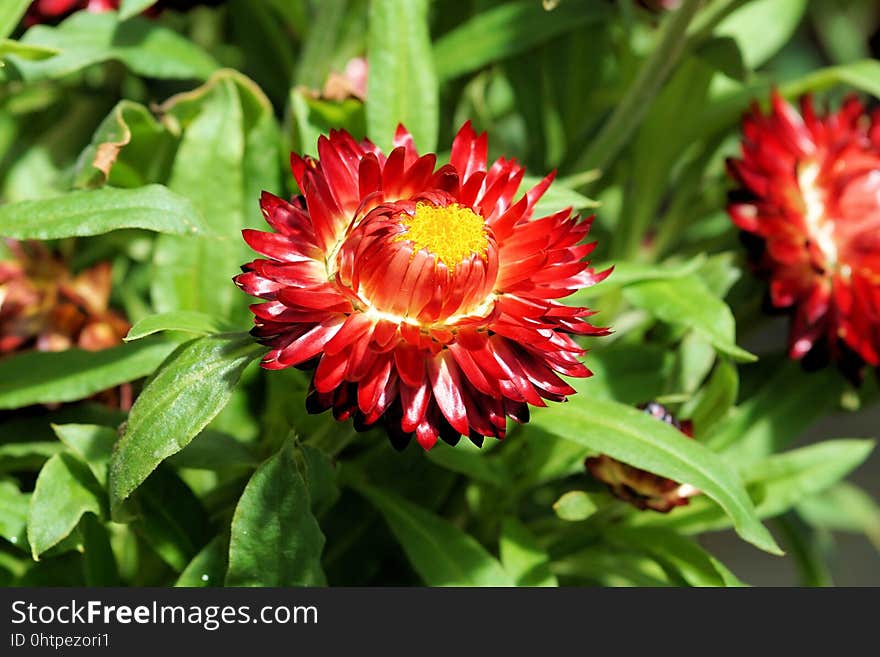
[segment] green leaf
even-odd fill
[[[810,527],[794,514],[788,514],[775,519],[773,523],[787,552],[797,571],[799,586],[804,587],[829,587],[834,585],[829,562],[830,552],[827,537]]]
[[[511,478],[501,462],[490,457],[489,454],[476,447],[472,448],[465,445],[459,445],[453,448],[444,444],[438,444],[435,448],[426,453],[426,457],[431,461],[442,467],[467,476],[475,480],[505,489],[511,485]]]
[[[251,80],[234,71],[223,70],[214,75],[205,85],[172,98],[162,106],[166,124],[172,125],[182,136],[171,171],[168,187],[192,201],[210,227],[212,236],[200,238],[161,236],[156,245],[151,291],[154,308],[160,312],[191,310],[234,319],[238,324],[248,317],[248,297],[230,282],[240,266],[255,257],[240,236],[242,228],[266,228],[258,200],[262,189],[280,191],[279,154],[280,137],[270,102]]]
[[[773,455],[760,462],[751,464],[742,470],[748,489],[756,501],[756,514],[762,519],[780,515],[801,501],[828,488],[845,477],[866,459],[873,447],[873,441],[840,439],[825,442],[780,454]],[[635,525],[661,525],[689,533],[725,529],[730,523],[720,509],[707,500],[693,497],[689,505],[675,510],[663,518],[640,517],[632,520]]]
[[[296,152],[317,157],[317,144],[319,136],[328,134],[331,129],[345,129],[356,138],[362,138],[366,132],[364,104],[356,99],[348,99],[341,101],[332,101],[314,97],[311,91],[301,87],[292,88],[289,96],[292,119],[293,140],[297,147]]]
[[[398,123],[404,125],[413,136],[415,144],[422,153],[435,150],[438,130],[438,89],[431,49],[428,21],[428,0],[411,0],[407,2],[396,0],[372,0],[370,4],[368,45],[367,54],[370,70],[367,95],[366,118],[369,137],[387,153],[390,149]]]
[[[698,49],[695,55],[718,71],[730,78],[740,81],[746,80],[749,74],[738,45],[735,39],[731,37],[712,38]]]
[[[768,552],[779,554],[780,550],[767,530],[758,521],[754,508],[738,476],[722,459],[699,443],[684,436],[676,429],[634,408],[609,401],[579,395],[564,405],[534,413],[532,423],[545,431],[634,466],[680,482],[694,486],[716,501],[731,518],[737,531],[743,539]]]
[[[211,536],[208,515],[200,500],[183,480],[171,469],[160,465],[143,483],[126,504],[126,518],[136,533],[175,571],[181,572],[206,544]]]
[[[781,85],[778,88],[781,95],[790,100],[795,99],[804,94],[822,91],[840,85],[852,87],[880,98],[880,61],[867,59],[840,66],[828,67],[812,71],[801,77]],[[694,130],[694,139],[711,135],[728,128],[740,120],[742,114],[755,98],[768,98],[771,88],[771,80],[762,80],[742,88],[737,88],[728,94],[721,96],[714,102],[693,122]]]
[[[518,520],[512,517],[507,517],[502,520],[501,534],[499,541],[501,562],[504,568],[513,579],[516,586],[547,587],[553,587],[558,586],[558,581],[550,569],[550,559],[545,550],[541,548],[533,534]]]
[[[749,68],[754,69],[765,63],[789,41],[803,18],[807,7],[807,0],[755,0],[746,4],[721,22],[715,29],[715,35],[732,37],[738,43],[744,62]]]
[[[11,34],[19,24],[29,5],[31,4],[31,0],[4,0],[0,5],[0,38],[4,38]]]
[[[122,21],[142,13],[147,9],[156,4],[157,0],[121,0],[120,5],[118,19]]]
[[[117,436],[116,430],[109,427],[84,424],[66,424],[62,425],[53,425],[53,429],[60,440],[81,460],[86,463],[101,486],[106,488],[107,474],[107,469]]]
[[[760,459],[780,450],[797,437],[817,419],[829,411],[837,402],[844,387],[844,381],[837,372],[827,368],[823,371],[805,374],[799,364],[785,359],[768,377],[766,383],[751,397],[732,411],[725,420],[716,427],[708,438],[707,444],[716,451],[724,451],[726,457],[737,464],[745,464]],[[786,391],[781,396],[778,391]]]
[[[749,362],[756,360],[755,356],[737,346],[735,342],[735,321],[729,307],[721,300],[712,294],[698,278],[691,276],[678,278],[673,281],[663,280],[644,282],[624,288],[624,296],[630,303],[651,313],[660,320],[671,324],[684,325],[701,334],[715,346],[718,351],[738,361]]]
[[[124,338],[126,342],[134,341],[159,332],[168,331],[179,331],[201,335],[206,335],[219,332],[229,327],[219,318],[210,314],[194,311],[172,311],[149,316],[135,323]]]
[[[690,586],[706,587],[731,586],[744,586],[741,582],[721,563],[692,541],[671,531],[658,528],[651,529],[614,526],[605,531],[605,535],[610,541],[625,549],[638,548],[648,553],[666,568],[670,570]]]
[[[63,446],[56,441],[51,442],[41,441],[29,441],[27,442],[13,442],[0,445],[0,472],[9,471],[29,470],[37,471],[52,456],[64,450]]]
[[[553,504],[553,508],[557,516],[561,519],[566,521],[575,522],[584,520],[591,516],[597,510],[597,506],[588,494],[583,491],[575,490],[564,494]]]
[[[716,350],[701,334],[690,331],[686,331],[677,348],[677,357],[673,375],[668,383],[666,393],[692,395],[706,378],[716,361]]]
[[[0,409],[12,409],[38,404],[49,404],[80,400],[118,385],[144,377],[153,372],[156,368],[174,348],[173,344],[151,341],[145,341],[96,352],[73,349],[60,352],[29,352],[3,359],[0,363]]]
[[[433,56],[439,79],[445,81],[523,52],[591,22],[597,22],[608,14],[608,8],[591,0],[566,0],[550,11],[544,9],[540,3],[529,0],[503,3],[473,17],[446,33],[435,42]]]
[[[100,517],[106,516],[105,501],[100,486],[88,466],[70,454],[59,454],[49,459],[40,472],[30,503],[28,518],[28,538],[35,561],[43,553],[69,535],[85,513],[92,513]]]
[[[31,494],[20,491],[12,481],[0,480],[0,536],[23,550],[27,550],[27,520]]]
[[[253,450],[249,446],[224,432],[207,429],[198,434],[190,443],[179,452],[168,458],[170,463],[175,467],[203,470],[245,469],[256,467],[258,463]]]
[[[557,180],[552,183],[545,193],[539,200],[534,209],[533,216],[538,217],[546,216],[570,207],[576,211],[588,208],[598,208],[598,202],[585,196],[562,184]],[[525,176],[519,188],[526,192],[540,182],[541,178],[530,176]]]
[[[336,479],[337,475],[336,467],[331,461],[329,456],[320,450],[310,445],[302,444],[295,453],[295,459],[300,473],[308,488],[312,511],[316,516],[320,516],[336,502],[340,495]]]
[[[279,452],[264,463],[251,478],[236,508],[232,523],[229,553],[229,566],[226,578],[226,586],[307,586],[324,585],[326,581],[321,565],[321,556],[325,540],[311,509],[308,487],[297,467],[294,443],[290,441]]]
[[[301,51],[296,71],[296,79],[297,83],[313,90],[318,90],[322,88],[331,70],[332,62],[338,42],[348,0],[323,0],[320,10],[316,11]]]
[[[109,492],[114,512],[163,460],[184,448],[225,406],[245,367],[260,354],[262,348],[248,336],[232,335],[219,335],[196,339],[182,345],[168,357],[141,393],[131,410],[124,434],[119,441],[110,463]]]
[[[175,583],[175,587],[214,587],[223,585],[226,573],[228,561],[228,539],[223,536],[216,537],[191,560]]]
[[[683,262],[652,264],[624,261],[614,264],[614,271],[612,275],[603,285],[606,289],[610,287],[618,286],[622,287],[648,281],[675,279],[686,277],[696,272],[706,260],[702,255]]]
[[[690,418],[694,423],[695,436],[700,437],[709,434],[709,429],[713,428],[718,421],[724,418],[736,400],[739,387],[739,379],[737,369],[727,361],[721,360],[717,364],[708,382],[689,403],[683,407],[681,416]]]
[[[42,200],[26,201],[0,206],[0,234],[17,239],[35,239],[44,240],[80,236],[97,235],[124,228],[137,228],[180,235],[192,235],[205,232],[206,228],[197,211],[187,199],[160,185],[151,185],[135,189],[104,189],[71,192],[62,196]]]
[[[100,586],[120,586],[121,583],[115,557],[111,547],[107,529],[95,515],[88,513],[82,517],[80,524],[82,539],[83,568],[86,585],[91,587]]]
[[[25,44],[10,39],[0,38],[0,59],[10,55],[14,55],[22,59],[36,61],[47,59],[53,57],[59,53],[58,49],[46,47]],[[0,62],[0,67],[2,67],[2,62]]]
[[[644,553],[633,550],[624,550],[618,546],[602,545],[584,549],[563,559],[554,562],[554,570],[558,575],[575,578],[577,583],[601,584],[605,586],[622,587],[669,587],[675,584],[665,570],[653,559],[647,558]]]
[[[854,485],[846,482],[841,482],[828,489],[805,498],[796,507],[798,514],[807,522],[815,527],[830,530],[864,533],[876,548],[880,552],[880,506],[868,493]]]
[[[874,447],[874,441],[858,439],[837,439],[771,456],[759,463],[749,466],[746,470],[749,488],[758,487],[757,494],[760,500],[757,505],[758,512],[763,518],[778,515],[809,495],[823,490],[840,481],[866,460]]]
[[[570,382],[579,394],[597,396],[635,405],[653,400],[664,392],[664,385],[673,372],[675,361],[674,354],[668,349],[646,344],[613,345],[613,346],[589,352],[584,362],[594,374],[591,378],[574,380]]]
[[[120,61],[136,74],[161,79],[206,79],[217,67],[216,62],[200,48],[175,32],[150,20],[135,18],[119,23],[115,12],[77,12],[55,27],[37,25],[30,29],[21,40],[23,44],[58,49],[61,53],[45,61],[31,62],[15,57],[10,58],[26,80],[57,79],[95,64],[113,60]]]
[[[410,562],[427,586],[511,586],[515,583],[498,561],[473,538],[451,523],[422,508],[384,490],[362,483],[357,483],[352,486],[366,498],[381,512],[393,533],[403,548]]]

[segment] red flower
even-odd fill
[[[642,510],[649,509],[665,513],[677,506],[688,505],[690,497],[699,494],[698,490],[687,484],[681,484],[675,481],[632,466],[605,455],[585,459],[585,466],[594,477],[606,485],[614,496]],[[693,427],[689,420],[679,422],[660,404],[652,402],[640,407],[647,413],[660,420],[677,428],[689,438],[693,438]]]
[[[553,180],[552,173],[514,203],[525,169],[504,157],[487,166],[487,135],[476,135],[468,122],[453,141],[450,163],[435,170],[436,155],[418,156],[410,134],[399,127],[394,149],[387,157],[368,141],[357,143],[346,131],[318,139],[319,160],[292,155],[292,172],[304,196],[290,203],[264,192],[261,209],[275,233],[244,230],[244,238],[252,248],[269,258],[249,262],[235,281],[245,291],[266,301],[252,306],[256,325],[252,333],[271,348],[261,364],[268,369],[316,365],[307,406],[312,413],[332,409],[339,421],[352,417],[359,429],[383,422],[396,446],[405,446],[413,434],[429,450],[440,437],[454,444],[464,434],[480,445],[484,436],[504,437],[507,417],[525,423],[529,404],[545,406],[544,400],[562,401],[575,391],[557,374],[583,378],[592,374],[578,359],[584,352],[568,334],[601,335],[608,333],[585,322],[589,309],[563,305],[556,300],[603,279],[610,272],[595,273],[584,260],[595,244],[582,244],[591,224],[571,216],[570,208],[542,218],[532,218],[534,206]]]
[[[33,0],[26,13],[24,22],[27,27],[36,24],[53,24],[80,10],[84,10],[95,13],[119,10],[121,0]],[[144,16],[157,17],[163,9],[187,10],[199,5],[217,5],[224,0],[160,0],[155,5],[150,7],[144,12]]]
[[[793,310],[788,350],[792,358],[823,362],[830,358],[844,365],[849,361],[880,366],[880,110],[868,117],[858,99],[849,98],[837,113],[817,114],[809,97],[802,98],[800,114],[774,92],[771,113],[765,116],[756,108],[744,119],[742,159],[728,161],[730,172],[743,188],[733,194],[729,212],[735,224],[755,239],[759,248],[753,255],[758,270],[770,280],[769,298],[774,307]]]
[[[31,25],[41,23],[52,23],[77,11],[84,10],[97,13],[119,9],[119,0],[34,0],[28,9],[25,19],[25,25]]]

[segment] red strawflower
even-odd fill
[[[562,401],[575,390],[558,376],[588,377],[591,373],[578,359],[584,352],[568,334],[601,335],[608,333],[585,322],[589,309],[563,305],[556,300],[603,279],[610,271],[595,273],[584,259],[595,245],[582,243],[592,223],[572,216],[570,208],[542,218],[532,218],[534,206],[552,182],[552,173],[514,203],[525,170],[514,161],[502,158],[487,166],[487,134],[477,135],[467,122],[453,141],[450,163],[435,170],[436,155],[418,156],[409,133],[398,127],[394,149],[387,157],[368,141],[359,143],[343,130],[318,139],[319,160],[291,155],[292,170],[303,196],[289,203],[264,191],[260,205],[275,234],[245,229],[244,238],[251,247],[268,258],[249,262],[235,281],[245,291],[266,301],[252,306],[256,325],[252,333],[271,349],[261,363],[268,369],[316,366],[307,406],[312,413],[332,408],[336,419],[354,418],[357,429],[383,422],[396,446],[405,446],[413,435],[429,450],[440,437],[454,444],[464,434],[480,445],[484,436],[504,437],[507,417],[525,423],[529,404],[544,406],[545,400]]]
[[[743,187],[732,195],[729,212],[734,223],[754,239],[758,247],[752,256],[759,272],[770,280],[769,297],[773,307],[791,309],[793,316],[789,339],[790,357],[823,363],[830,358],[847,367],[850,362],[880,366],[880,110],[868,116],[859,100],[850,97],[837,113],[816,114],[810,96],[802,98],[800,114],[774,92],[771,112],[765,116],[756,108],[744,119],[742,159],[728,161],[730,173]]]
[[[675,481],[632,466],[604,454],[595,457],[590,457],[585,460],[585,466],[594,477],[606,485],[614,496],[631,504],[641,510],[650,509],[665,513],[678,506],[687,505],[691,497],[700,493],[693,486],[679,483]],[[679,422],[663,405],[654,402],[639,406],[648,414],[678,429],[688,437],[693,438],[693,424],[688,420]]]

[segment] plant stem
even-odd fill
[[[576,170],[600,169],[604,171],[624,147],[646,116],[651,104],[685,49],[687,28],[700,6],[703,0],[685,0],[683,6],[669,17],[663,26],[658,45],[644,63],[634,81],[601,129],[596,139],[577,164]]]

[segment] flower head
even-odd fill
[[[789,340],[789,354],[794,360],[808,357],[810,362],[866,363],[880,366],[880,110],[869,117],[858,100],[850,97],[837,113],[817,113],[809,96],[802,98],[800,114],[774,92],[771,112],[764,116],[756,107],[744,120],[742,158],[729,161],[729,171],[742,187],[732,194],[729,212],[733,221],[756,244],[753,259],[759,272],[770,280],[769,298],[774,307],[790,309],[793,316]]]
[[[84,10],[95,13],[99,13],[118,9],[120,0],[33,0],[28,9],[24,22],[28,25],[40,23],[50,23],[55,22],[77,11]]]
[[[665,513],[677,506],[687,505],[690,498],[700,492],[695,488],[632,466],[604,454],[594,457],[590,457],[585,460],[585,466],[594,477],[608,486],[613,495],[642,510],[649,509]],[[639,406],[648,414],[678,429],[688,437],[693,439],[693,428],[690,421],[677,421],[665,407],[655,402]]]
[[[60,351],[75,347],[93,351],[107,348],[119,344],[130,327],[126,320],[108,307],[111,285],[111,270],[109,262],[100,263],[74,276],[70,273],[66,264],[37,242],[23,243],[7,240],[13,258],[0,261],[0,356],[28,349],[43,351]]]
[[[601,335],[608,331],[587,324],[588,308],[565,306],[557,300],[604,278],[608,272],[595,273],[584,259],[595,245],[583,243],[591,223],[572,216],[570,208],[542,218],[532,217],[535,205],[552,182],[552,174],[516,200],[525,169],[505,158],[487,164],[487,135],[477,135],[467,122],[453,141],[450,163],[437,168],[435,154],[418,156],[409,133],[399,127],[392,152],[386,156],[369,141],[357,142],[345,131],[318,139],[319,160],[292,155],[292,170],[303,196],[289,202],[264,192],[262,212],[276,232],[243,231],[249,246],[266,257],[247,264],[235,281],[244,291],[265,301],[251,306],[256,318],[253,334],[270,349],[262,362],[264,368],[316,367],[307,406],[314,413],[332,408],[337,419],[353,418],[358,429],[383,422],[396,446],[406,445],[413,434],[424,448],[431,448],[439,437],[454,443],[464,434],[480,445],[485,436],[504,437],[507,416],[521,422],[528,420],[528,404],[544,406],[546,400],[561,401],[575,392],[559,375],[586,377],[591,373],[578,359],[585,352],[568,334]]]
[[[38,24],[54,24],[74,13],[83,10],[93,13],[101,13],[120,9],[121,0],[33,0],[26,13],[24,22],[26,26]],[[148,8],[143,12],[143,16],[156,17],[165,9],[173,9],[183,11],[190,9],[198,5],[218,5],[225,0],[159,0],[156,4]]]

